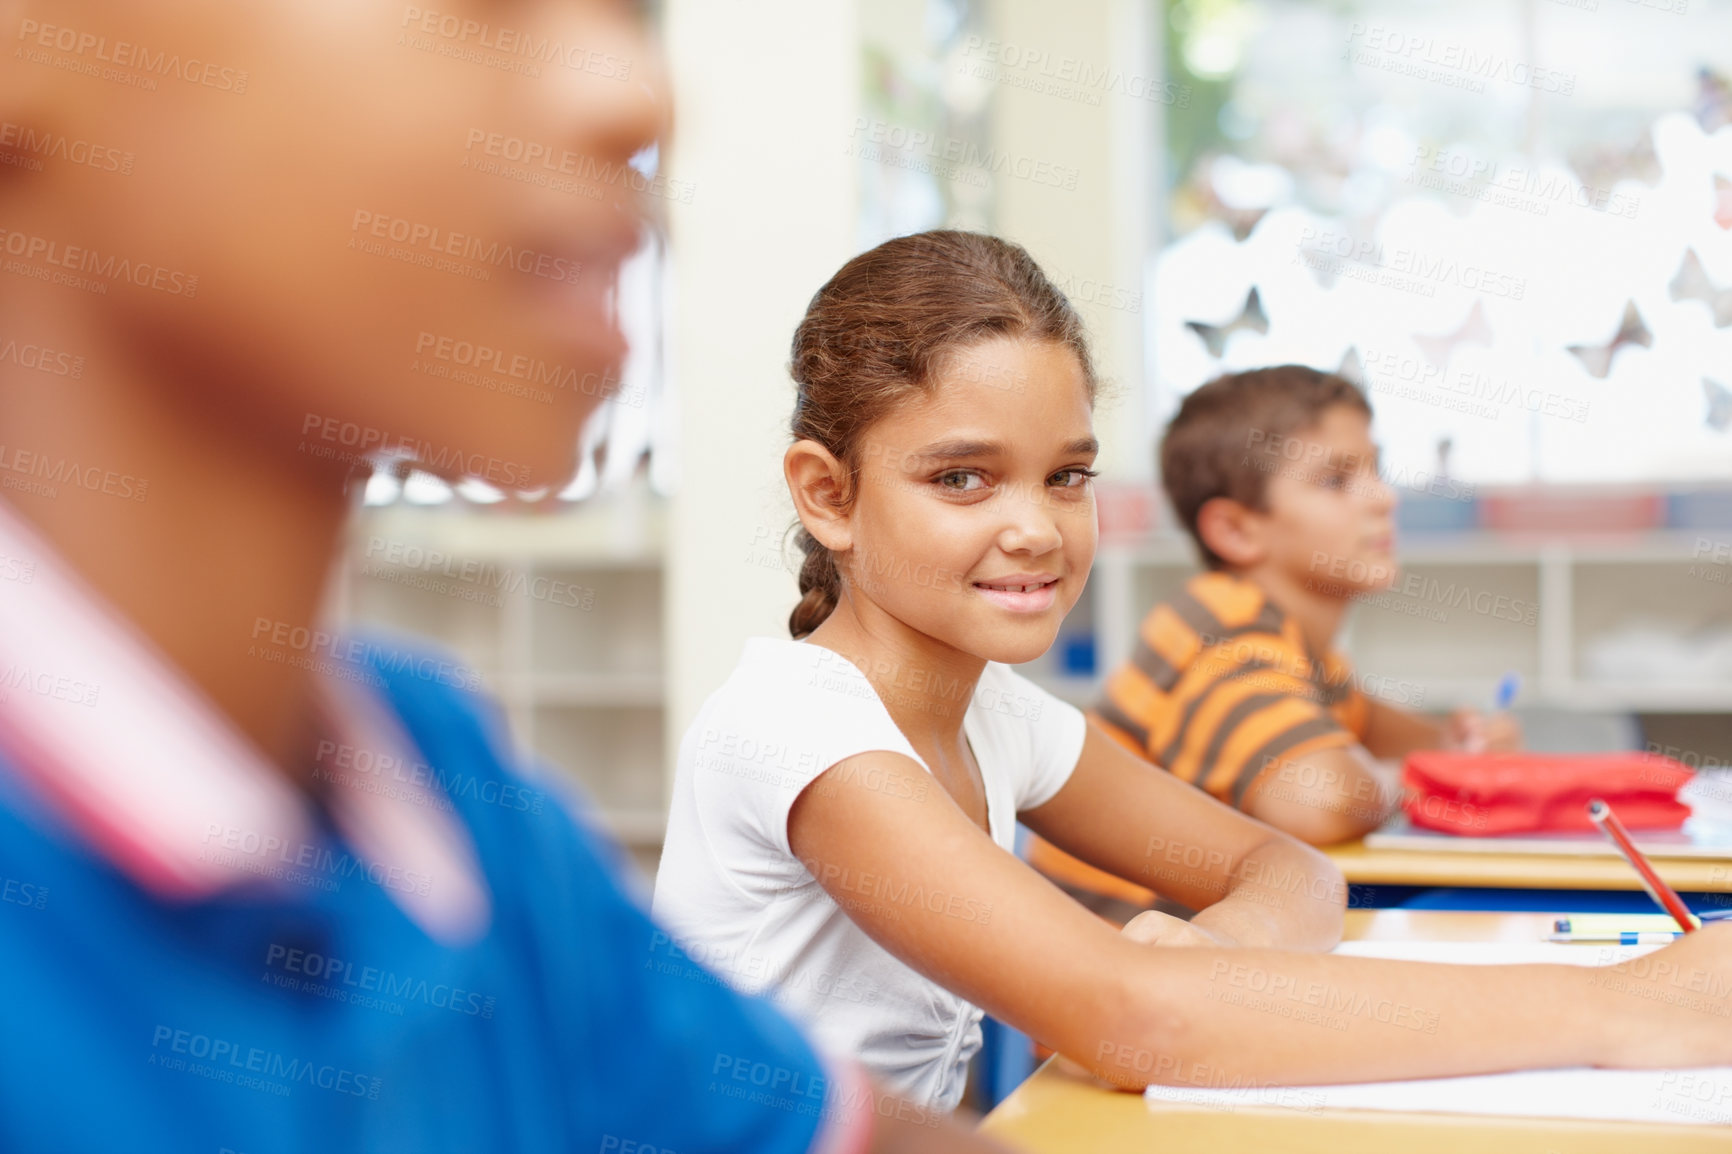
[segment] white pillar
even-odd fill
[[[1013,159],[1075,171],[1075,186],[1002,174],[996,186],[996,231],[1026,247],[1071,298],[1087,324],[1101,377],[1111,382],[1117,399],[1100,413],[1096,431],[1103,444],[1102,466],[1113,477],[1144,480],[1152,475],[1143,390],[1144,267],[1149,248],[1154,208],[1151,152],[1159,142],[1165,89],[1158,56],[1161,6],[1146,0],[1092,0],[1088,3],[1055,3],[1050,0],[996,0],[985,9],[990,39],[997,40],[992,147]]]
[[[669,205],[674,305],[671,363],[679,396],[679,480],[670,511],[665,587],[667,760],[670,773],[680,739],[702,701],[728,677],[748,636],[786,636],[786,617],[797,599],[794,575],[774,566],[784,532],[794,519],[779,468],[794,397],[787,371],[791,335],[812,294],[854,253],[857,211],[857,161],[846,153],[859,103],[859,49],[854,0],[666,0],[663,26],[675,97],[675,133],[667,160],[669,177],[695,184],[689,203]]]

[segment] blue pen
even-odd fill
[[[1499,680],[1493,695],[1492,713],[1504,712],[1513,700],[1519,690],[1521,678],[1517,672],[1509,671]],[[1476,734],[1465,740],[1461,748],[1469,752],[1477,753],[1483,752],[1485,745],[1483,737]]]
[[[1507,710],[1519,691],[1522,677],[1517,673],[1512,671],[1505,674],[1499,682],[1494,693],[1493,702],[1493,712],[1501,712]]]

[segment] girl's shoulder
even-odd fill
[[[818,645],[780,638],[756,637],[748,640],[732,674],[717,695],[745,706],[766,704],[785,695],[805,699],[810,706],[826,713],[857,711],[864,706],[880,706],[877,696],[863,672],[843,655]]]
[[[848,747],[893,749],[898,752],[913,752],[863,672],[844,656],[820,646],[783,639],[755,638],[749,640],[731,676],[705,703],[693,725],[698,754],[724,747],[803,765],[835,756],[836,750]]]

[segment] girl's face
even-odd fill
[[[626,0],[449,0],[431,5],[382,0],[168,0],[119,5],[93,0],[24,0],[0,97],[0,113],[59,140],[92,142],[128,157],[112,171],[49,160],[38,172],[9,168],[0,196],[7,227],[89,255],[165,272],[115,281],[99,296],[56,287],[22,290],[70,295],[131,375],[153,381],[188,419],[232,410],[243,393],[248,427],[226,427],[293,462],[363,451],[387,441],[509,487],[557,483],[571,472],[579,427],[605,395],[624,349],[609,299],[618,264],[639,238],[638,178],[625,163],[662,130],[662,70]],[[138,83],[91,75],[100,62]]]
[[[919,633],[986,660],[1018,664],[1045,653],[1085,585],[1098,536],[1091,478],[1098,446],[1092,431],[1092,409],[1080,361],[1067,346],[1050,342],[995,338],[956,350],[943,362],[933,392],[904,403],[869,429],[861,446],[856,496],[849,514],[849,546],[838,560],[852,591]]]

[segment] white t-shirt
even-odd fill
[[[897,751],[925,767],[863,673],[848,659],[819,645],[758,637],[749,641],[730,679],[707,700],[681,743],[666,839],[655,888],[654,913],[691,957],[750,992],[768,992],[828,1049],[858,1058],[884,1087],[932,1108],[951,1110],[962,1098],[968,1061],[980,1047],[982,1010],[916,972],[873,941],[817,881],[790,848],[786,819],[798,794],[823,771],[852,756],[877,750]],[[1085,730],[1083,714],[1002,665],[986,665],[962,723],[984,781],[991,837],[1013,853],[1017,813],[1048,801],[1068,779],[1080,756]],[[866,874],[840,880],[850,906],[864,903],[945,910],[965,920],[988,922],[994,911],[971,895],[918,887],[907,880]],[[890,777],[883,788],[909,793],[942,784]],[[913,687],[911,675],[890,683]]]

